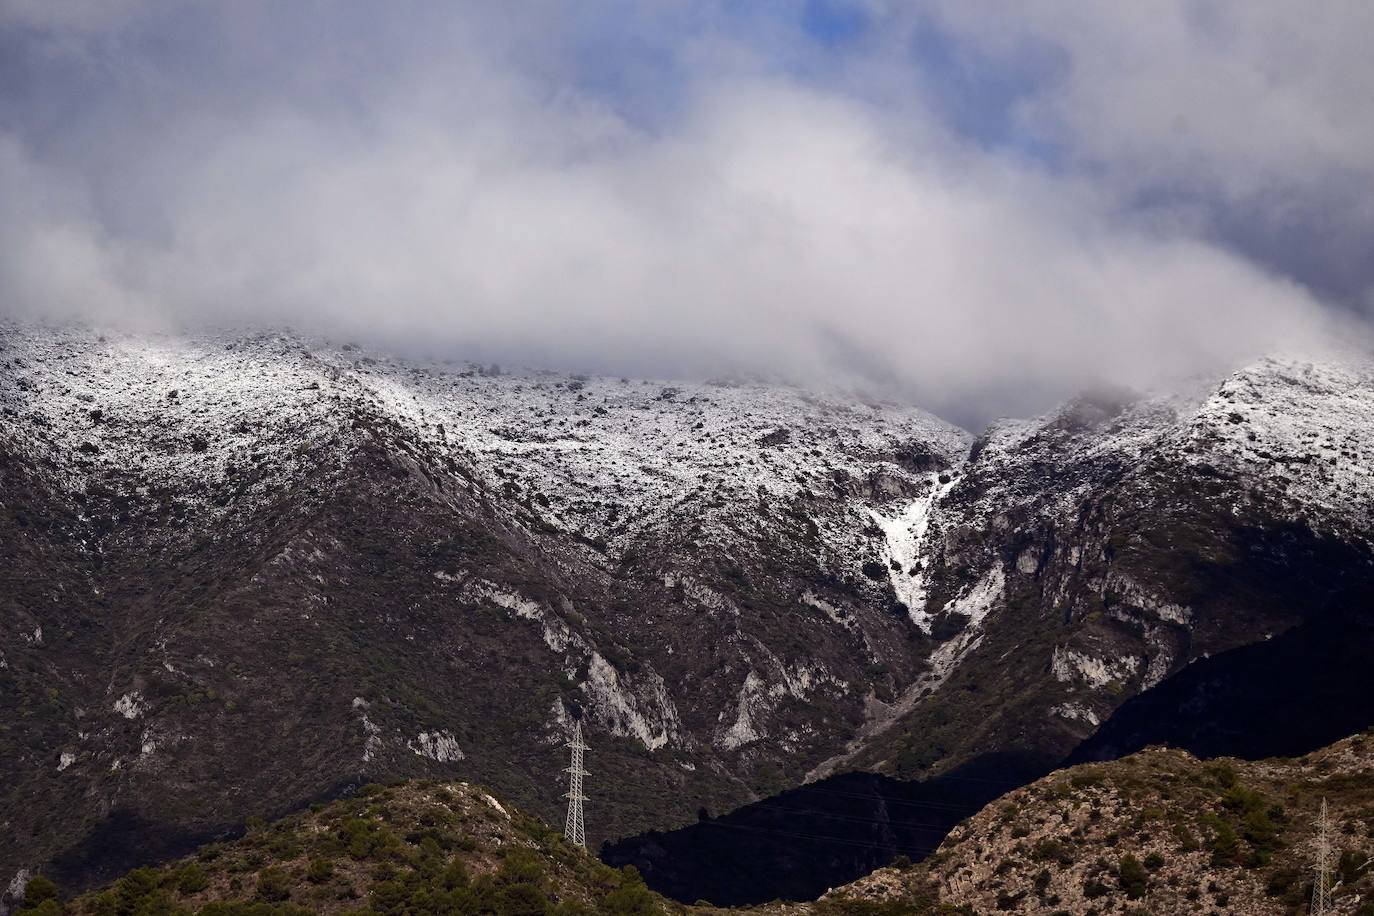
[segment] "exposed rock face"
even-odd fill
[[[1369,543],[1374,524],[1374,377],[1366,370],[1265,361],[1189,397],[1145,398],[1123,395],[1080,400],[1042,419],[998,424],[978,440],[961,475],[951,475],[932,505],[917,498],[885,512],[886,554],[917,582],[911,621],[935,643],[923,671],[895,696],[870,702],[865,723],[841,752],[811,770],[814,779],[851,768],[931,780],[977,764],[982,780],[1046,773],[1076,750],[1087,759],[1108,758],[1166,740],[1206,754],[1300,754],[1374,722],[1374,554]],[[623,841],[610,850],[614,861],[634,863],[659,886],[686,900],[708,890],[716,903],[748,903],[779,895],[800,899],[822,886],[854,880],[884,856],[913,853],[913,826],[922,820],[903,789],[880,783],[873,788],[889,805],[856,798],[852,810],[819,809],[780,826],[765,805],[739,812],[719,828],[714,822]],[[814,860],[829,862],[826,871],[791,869],[787,833],[834,838]],[[691,851],[725,845],[730,853],[698,858]],[[967,796],[959,818],[982,802]],[[1003,772],[987,772],[987,760],[1002,760]],[[762,884],[760,870],[779,880]]]
[[[940,901],[946,906],[970,906],[974,912],[1190,914],[1199,911],[1256,914],[1301,912],[1311,893],[1318,816],[1323,798],[1329,802],[1329,831],[1334,850],[1332,879],[1339,882],[1335,912],[1354,913],[1374,889],[1374,839],[1374,737],[1348,739],[1300,759],[1275,759],[1252,763],[1225,758],[1204,763],[1182,751],[1154,748],[1109,764],[1074,767],[1007,795],[952,831],[937,853],[915,868],[882,870],[832,894],[831,899]]]
[[[931,509],[921,509],[924,609],[913,617],[943,643],[931,657],[931,679],[916,681],[904,714],[845,758],[843,764],[915,776],[1014,744],[1053,762],[1087,737],[1127,698],[1156,687],[1194,661],[1272,638],[1302,623],[1350,631],[1368,647],[1374,597],[1374,375],[1367,368],[1263,361],[1189,397],[1140,398],[1123,394],[1079,400],[1043,419],[999,424],[978,439],[963,473]],[[1325,742],[1368,723],[1353,722],[1319,736]]]
[[[687,820],[796,783],[854,732],[872,689],[896,693],[921,672],[930,641],[912,627],[887,587],[859,571],[882,547],[872,514],[932,490],[934,475],[963,461],[970,438],[919,410],[760,385],[664,385],[393,363],[284,337],[151,339],[9,329],[0,340],[0,545],[6,559],[0,653],[0,817],[19,840],[0,849],[4,874],[41,864],[66,882],[87,880],[185,849],[254,815],[270,816],[359,782],[430,773],[479,778],[554,820],[573,710],[586,710],[595,777],[616,793],[593,788],[588,821],[594,838]]]
[[[1370,599],[1374,383],[1365,369],[1265,361],[1188,398],[1084,398],[1041,420],[1000,424],[976,440],[914,408],[760,384],[664,384],[401,363],[282,336],[146,339],[6,328],[0,336],[0,737],[0,819],[18,840],[0,851],[0,878],[40,864],[68,883],[94,879],[359,782],[430,773],[482,780],[545,818],[558,818],[562,744],[580,707],[593,745],[589,832],[596,839],[678,824],[847,768],[926,778],[1001,753],[1038,772],[1064,757],[1130,697],[1160,686],[1202,655],[1217,656],[1335,614],[1360,627]]]

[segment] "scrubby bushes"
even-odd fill
[[[269,902],[280,902],[289,899],[291,890],[291,883],[290,878],[286,871],[279,867],[269,867],[260,872],[258,876],[256,895],[259,899]]]
[[[1128,853],[1120,859],[1117,871],[1118,879],[1122,889],[1129,899],[1139,899],[1145,896],[1148,888],[1148,873],[1145,867],[1135,855]]]
[[[1054,861],[1061,865],[1068,865],[1072,863],[1073,857],[1070,849],[1066,844],[1052,837],[1043,837],[1034,844],[1031,851],[1031,858],[1036,862]]]
[[[192,862],[182,867],[177,873],[177,890],[184,895],[196,894],[209,887],[209,877],[203,865],[198,862]]]
[[[63,910],[56,885],[52,881],[41,875],[36,875],[28,882],[19,912],[25,916],[61,916]]]
[[[307,868],[306,877],[308,881],[314,884],[321,884],[330,880],[334,873],[334,864],[329,858],[317,857],[311,860]]]

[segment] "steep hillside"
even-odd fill
[[[655,895],[632,869],[610,869],[545,825],[484,789],[468,783],[423,779],[386,786],[369,784],[350,797],[269,823],[251,818],[242,837],[199,847],[194,853],[159,867],[139,867],[105,886],[68,898],[44,875],[25,875],[15,889],[16,912],[24,916],[112,916],[129,913],[168,916],[295,916],[344,913],[367,916],[724,916],[728,911],[703,904],[687,906]],[[913,913],[965,913],[907,898],[896,904],[838,899],[797,904],[772,903],[746,912],[758,916],[909,916]]]
[[[1072,767],[1008,794],[956,827],[931,858],[884,868],[815,902],[771,903],[743,911],[761,916],[908,916],[1002,912],[1079,914],[1303,913],[1310,898],[1322,802],[1326,802],[1335,913],[1368,913],[1374,878],[1374,735],[1360,735],[1297,759],[1200,761],[1185,752],[1155,747],[1115,762]],[[358,913],[685,914],[704,916],[725,912],[704,904],[685,906],[652,893],[633,870],[609,869],[548,827],[474,784],[423,779],[386,787],[370,784],[351,797],[267,824],[250,820],[245,837],[202,847],[192,855],[159,868],[141,868],[104,887],[63,902],[49,880],[28,876],[23,913],[98,915],[129,912],[232,914]]]
[[[1310,663],[1314,647],[1339,645],[1355,659],[1374,653],[1368,609],[1374,606],[1374,375],[1361,363],[1262,362],[1186,395],[1085,397],[1039,420],[1001,423],[976,440],[913,407],[751,381],[674,384],[399,361],[289,335],[137,337],[81,330],[4,327],[0,341],[0,683],[0,821],[14,841],[0,847],[0,875],[41,866],[70,888],[183,853],[203,841],[373,780],[435,775],[482,781],[538,815],[558,817],[562,750],[575,708],[584,709],[594,750],[589,825],[592,842],[691,823],[749,802],[850,769],[902,778],[980,779],[951,821],[1007,787],[1048,771],[1102,727],[1096,757],[1156,741],[1151,697],[1188,695],[1194,734],[1241,735],[1250,653],[1263,646],[1314,673],[1294,685],[1293,704],[1330,713],[1247,753],[1293,752],[1367,725],[1367,705],[1307,702],[1332,691],[1337,669]],[[771,831],[743,822],[728,862],[661,857],[665,834],[621,845],[616,855],[695,900],[698,876],[755,887],[759,868],[786,875],[797,861]],[[870,780],[849,817],[878,818],[875,836],[831,847],[807,885],[848,881],[894,855],[913,834],[887,802],[915,790]]]
[[[1183,751],[1155,747],[1115,762],[1078,766],[1009,794],[954,830],[936,853],[918,866],[886,868],[830,895],[829,899],[904,902],[919,910],[935,898],[947,905],[972,907],[975,912],[1188,914],[1202,912],[1261,914],[1304,913],[1311,897],[1321,801],[1328,801],[1333,881],[1337,881],[1335,913],[1374,912],[1374,735],[1354,737],[1298,759],[1200,761]]]
[[[1003,750],[1012,734],[1019,746],[1055,760],[1089,735],[1128,697],[1151,690],[1195,661],[1278,636],[1303,622],[1357,629],[1368,643],[1374,595],[1374,374],[1367,365],[1314,364],[1262,361],[1188,397],[1106,396],[1076,401],[1044,419],[998,425],[979,438],[964,472],[925,521],[925,607],[916,622],[944,641],[931,660],[941,679],[917,683],[897,705],[902,715],[843,762],[912,777],[982,751]],[[1370,722],[1342,723],[1320,738],[1323,744]],[[957,710],[930,697],[952,691],[964,697]]]
[[[30,879],[20,913],[116,914],[121,913],[188,913],[284,916],[349,912],[377,914],[449,913],[546,914],[664,914],[664,902],[645,887],[632,871],[618,872],[603,865],[545,825],[474,785],[423,780],[390,787],[369,784],[355,797],[311,809],[268,825],[254,821],[240,840],[203,846],[193,855],[159,868],[137,868],[108,887],[63,902],[46,878]]]
[[[928,793],[896,783],[866,781],[849,808],[807,803],[786,829],[777,826],[773,800],[682,830],[626,839],[609,850],[612,862],[635,864],[652,884],[689,900],[702,893],[719,903],[750,903],[777,895],[799,899],[852,879],[899,853],[917,857],[930,846],[930,830],[968,815],[1016,780],[1048,772],[1066,758],[1108,758],[1168,740],[1208,755],[1302,754],[1374,723],[1374,523],[1374,374],[1360,364],[1306,364],[1265,360],[1188,396],[1144,397],[1127,393],[1080,399],[1041,419],[1001,423],[979,438],[961,475],[952,476],[933,503],[911,500],[886,515],[884,560],[894,561],[893,589],[909,589],[912,625],[936,644],[925,670],[895,697],[870,701],[865,724],[844,751],[810,771],[813,779],[849,768],[967,786],[955,811],[925,810]],[[831,869],[808,868],[793,852],[801,846],[822,847]]]
[[[270,816],[376,778],[449,773],[483,780],[535,811],[556,816],[564,741],[574,706],[585,709],[594,747],[593,838],[678,822],[792,785],[854,732],[872,693],[896,694],[920,672],[931,641],[912,627],[888,588],[874,512],[932,493],[968,448],[963,433],[914,409],[747,382],[684,386],[393,362],[288,337],[143,338],[9,328],[0,342],[0,540],[6,557],[0,644],[0,817],[17,841],[0,849],[7,874],[48,862],[55,877],[77,884],[185,850],[254,816]]]

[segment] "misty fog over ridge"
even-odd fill
[[[1017,379],[997,380],[1007,387],[986,389],[980,398],[949,399],[938,390],[922,390],[894,373],[879,371],[857,359],[807,367],[772,365],[642,363],[626,360],[570,362],[553,352],[541,354],[548,362],[527,362],[530,352],[497,352],[481,347],[404,338],[385,340],[365,334],[346,337],[306,331],[282,324],[188,321],[183,318],[27,318],[0,318],[0,345],[7,330],[22,337],[37,333],[78,343],[99,335],[101,340],[180,347],[186,343],[232,348],[245,338],[273,339],[317,353],[414,369],[432,368],[521,377],[537,384],[598,377],[635,385],[670,386],[705,382],[712,385],[790,388],[807,395],[830,396],[872,406],[899,404],[924,410],[976,437],[997,422],[1029,420],[1053,413],[1074,397],[1121,404],[1140,399],[1169,399],[1184,404],[1206,397],[1226,375],[1262,360],[1350,366],[1374,373],[1374,341],[1364,329],[1354,325],[1345,341],[1329,336],[1302,346],[1284,346],[1199,369],[1156,375],[1132,387],[1105,376],[1078,379],[1074,387],[1017,390]]]
[[[745,12],[730,4],[516,3],[485,11],[419,1],[399,11],[343,0],[303,7],[269,4],[21,2],[0,2],[0,194],[0,308],[17,315],[140,321],[145,326],[279,324],[399,351],[637,377],[701,377],[740,371],[805,379],[852,374],[975,429],[994,415],[1032,415],[1081,388],[1113,384],[1141,387],[1364,333],[1374,282],[1373,121],[1358,103],[1374,86],[1374,70],[1356,37],[1372,13],[1359,3],[1331,4],[1319,15],[1294,4],[1163,4],[1146,11],[1003,4],[804,2]]]

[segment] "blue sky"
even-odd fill
[[[11,204],[0,220],[0,300],[9,311],[188,321],[267,321],[591,370],[684,375],[737,366],[792,374],[837,371],[888,381],[964,417],[1033,410],[1079,385],[1107,381],[1146,385],[1162,375],[1211,370],[1264,351],[1362,332],[1374,307],[1374,67],[1360,37],[1374,32],[1369,4],[1172,0],[1146,5],[947,0],[684,0],[503,3],[153,0],[0,0],[0,191]]]

